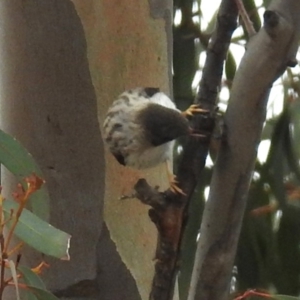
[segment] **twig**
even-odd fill
[[[272,298],[274,297],[270,294],[266,292],[260,292],[254,289],[253,289],[245,291],[242,295],[241,295],[233,299],[236,300],[242,300],[252,296],[257,296],[265,298]]]
[[[16,227],[23,210],[25,207],[31,195],[41,187],[44,182],[44,180],[40,178],[36,175],[33,172],[33,174],[25,178],[24,180],[27,184],[27,188],[25,191],[21,184],[17,184],[17,191],[12,194],[19,203],[19,205],[16,211],[12,211],[11,214],[12,219],[12,223],[10,226],[8,234],[5,240],[3,252],[8,253],[8,249],[12,238]]]
[[[256,32],[253,26],[253,24],[249,17],[249,16],[246,10],[242,1],[243,0],[235,0],[237,6],[240,14],[245,26],[247,32],[249,36],[250,37],[256,34]]]
[[[23,242],[19,242],[15,247],[14,245],[14,248],[8,251],[10,252],[7,253],[8,257],[9,257],[14,254],[14,253],[18,251],[22,248],[24,244]],[[19,257],[19,254],[16,256]]]
[[[140,179],[135,186],[136,193],[136,197],[144,203],[149,205],[152,207],[149,211],[149,216],[150,218],[156,226],[159,234],[155,259],[156,260],[155,271],[150,298],[151,300],[166,299],[171,300],[173,295],[173,288],[177,270],[178,248],[181,236],[180,227],[177,225],[182,223],[182,214],[183,210],[182,207],[183,203],[177,202],[169,202],[168,199],[164,193],[160,193],[155,189],[152,188],[144,179]]]
[[[1,267],[0,274],[0,300],[2,300],[3,292],[6,285],[5,282],[5,260],[7,259],[7,255],[8,254],[4,253],[4,239],[3,232],[1,232],[0,240],[1,256],[1,264],[0,269]]]

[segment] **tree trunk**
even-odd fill
[[[239,235],[246,203],[248,192],[256,157],[256,153],[264,121],[267,101],[272,83],[283,73],[287,66],[293,66],[296,62],[296,56],[300,34],[300,22],[298,16],[300,12],[300,2],[291,0],[274,0],[264,15],[264,27],[254,36],[250,40],[247,46],[247,50],[242,60],[233,82],[230,98],[225,116],[225,133],[214,169],[208,202],[205,207],[198,245],[191,286],[189,300],[199,299],[220,300],[228,299],[231,275]],[[223,0],[224,3],[231,0]]]
[[[134,0],[128,1],[108,0],[83,2],[78,0],[73,0],[84,27],[87,44],[90,70],[98,101],[98,116],[101,127],[104,120],[105,114],[110,104],[123,90],[139,86],[148,86],[159,87],[169,95],[171,86],[171,62],[172,58],[171,49],[171,23],[172,1],[142,1]],[[105,155],[106,168],[105,179],[105,219],[111,234],[124,261],[134,276],[142,299],[147,299],[149,294],[153,275],[153,261],[156,243],[156,230],[147,215],[148,208],[136,200],[132,199],[121,202],[118,198],[123,194],[132,194],[133,186],[138,178],[145,176],[154,185],[158,185],[162,188],[166,187],[167,178],[165,168],[160,167],[144,172],[138,172],[120,166],[106,150]]]
[[[105,214],[108,227],[120,253],[137,281],[142,299],[146,299],[151,285],[156,232],[147,215],[147,208],[134,199],[122,203],[118,199],[122,193],[128,193],[139,176],[146,176],[154,184],[166,187],[166,177],[164,169],[158,168],[142,174],[120,167],[103,148],[100,130],[104,115],[109,105],[117,95],[127,88],[138,86],[157,86],[168,93],[170,89],[171,59],[171,1],[144,1],[132,0],[128,2],[105,0],[101,1],[89,0],[84,1],[54,0],[8,0],[1,3],[2,28],[0,32],[2,41],[0,58],[2,63],[1,93],[1,119],[2,129],[18,138],[32,154],[43,170],[51,197],[51,224],[71,234],[70,263],[50,259],[51,268],[43,275],[48,287],[62,297],[81,297],[85,299],[140,299],[135,283],[123,264],[106,228],[102,226],[102,199],[105,199]],[[26,252],[26,263],[36,265],[41,257],[31,252]],[[8,175],[4,173],[3,188],[13,184]]]

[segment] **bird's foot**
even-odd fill
[[[167,159],[166,163],[166,167],[168,179],[170,186],[170,190],[175,194],[187,195],[183,192],[183,191],[178,185],[179,182],[178,181],[176,178],[176,176],[172,171],[172,170],[169,159],[168,161]]]
[[[127,194],[122,194],[119,198],[119,200],[124,200],[136,198],[136,193],[134,192],[130,193],[132,194],[125,195]]]
[[[182,112],[182,115],[186,117],[189,116],[193,116],[194,114],[201,113],[207,113],[210,111],[208,110],[203,109],[197,104],[192,104],[188,109]]]
[[[177,180],[175,175],[173,174],[171,174],[169,180],[170,186],[170,190],[175,194],[187,195],[183,192],[183,191],[178,185],[178,180]]]

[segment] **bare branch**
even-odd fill
[[[181,232],[181,227],[177,225],[182,223],[183,203],[175,202],[169,202],[164,193],[160,193],[155,189],[148,185],[145,179],[141,179],[135,184],[136,197],[142,202],[151,206],[152,207],[149,211],[149,216],[154,224],[156,225],[158,232],[158,240],[155,258],[156,262],[155,267],[155,275],[154,275],[150,299],[155,300],[171,300],[173,297],[173,292],[177,269],[178,249],[178,245],[180,244]]]
[[[200,89],[195,102],[202,107],[211,111],[211,115],[204,114],[200,114],[194,117],[192,125],[196,132],[200,132],[205,134],[207,138],[190,137],[183,154],[178,170],[177,178],[186,195],[175,194],[169,191],[162,194],[148,186],[145,181],[139,181],[135,187],[137,193],[137,197],[144,203],[151,205],[153,207],[149,212],[151,219],[155,224],[159,233],[156,255],[156,259],[155,272],[150,300],[171,300],[173,296],[174,284],[178,268],[179,252],[182,237],[186,222],[186,212],[192,195],[204,167],[209,145],[210,137],[214,128],[215,109],[223,71],[223,67],[227,52],[230,43],[232,32],[236,29],[238,12],[234,0],[227,0],[222,3],[218,16],[216,29],[212,37],[208,48],[206,61],[200,85]]]

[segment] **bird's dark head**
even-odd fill
[[[160,89],[156,87],[137,87],[139,88],[132,89],[128,91],[128,93],[133,94],[135,93],[136,94],[140,97],[150,98],[156,94],[160,92]]]
[[[156,94],[160,92],[160,89],[159,88],[151,87],[148,87],[144,88],[144,90],[145,94],[149,97],[151,97]]]
[[[188,135],[190,131],[189,126],[187,119],[183,116],[177,110],[168,108],[158,104],[153,103],[149,103],[145,108],[138,113],[137,118],[137,122],[140,123],[145,133],[145,138],[150,144],[154,146],[158,146],[173,140],[181,136]]]

